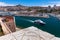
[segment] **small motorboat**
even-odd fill
[[[35,20],[34,23],[41,24],[41,25],[45,25],[46,23],[39,19],[40,20]]]

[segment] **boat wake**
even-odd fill
[[[26,20],[33,23],[35,22],[31,20],[30,20]]]
[[[34,21],[28,19],[24,19],[22,20],[28,21],[34,23]]]

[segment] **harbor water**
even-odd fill
[[[20,28],[26,28],[32,26],[34,26],[42,30],[52,34],[56,36],[56,37],[60,37],[60,20],[57,18],[50,15],[49,18],[45,18],[35,17],[23,16],[15,16],[16,26]],[[47,24],[43,25],[33,23],[34,20],[38,20],[39,19],[45,22]]]

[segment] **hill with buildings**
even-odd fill
[[[7,11],[5,12],[10,11],[21,11],[32,12],[37,13],[35,12],[47,13],[60,13],[60,6],[58,6],[54,5],[53,7],[49,6],[47,7],[35,6],[29,7],[27,6],[17,5],[15,6],[0,6],[0,11]]]

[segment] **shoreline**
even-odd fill
[[[42,15],[38,14],[32,15],[34,14],[28,15],[26,15],[22,14],[24,15],[17,14],[14,16],[21,16],[32,17],[40,17],[45,18],[49,18],[49,15],[47,14],[40,14]]]

